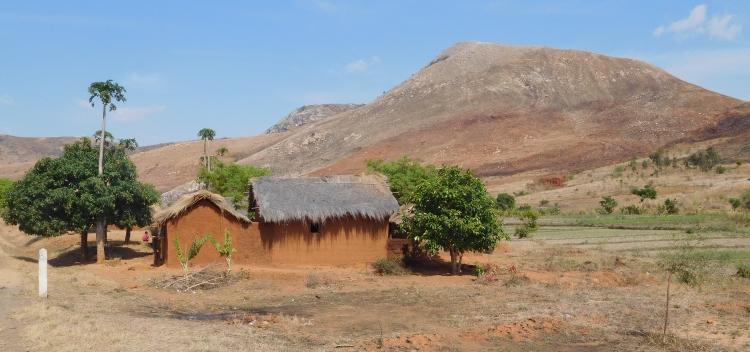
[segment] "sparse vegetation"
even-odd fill
[[[539,225],[537,221],[540,215],[538,212],[530,208],[526,208],[521,210],[519,214],[519,219],[524,223],[520,226],[516,227],[515,234],[520,238],[526,238],[531,236],[531,234],[539,229]]]
[[[685,161],[686,166],[690,166],[699,168],[701,172],[706,172],[710,171],[713,167],[720,164],[722,160],[721,156],[719,155],[713,147],[709,147],[704,151],[706,152],[700,151],[698,153],[692,154],[688,157]]]
[[[633,188],[631,192],[631,193],[640,197],[640,202],[642,202],[646,199],[656,199],[657,195],[657,193],[655,189],[651,184],[647,184],[647,185],[640,189],[638,188]]]
[[[599,201],[600,206],[602,207],[604,212],[608,214],[611,214],[617,206],[618,204],[616,200],[609,196],[605,196],[604,195],[603,200]]]
[[[374,262],[372,263],[372,267],[378,275],[396,276],[401,275],[409,275],[411,272],[404,265],[403,261],[403,257],[398,256],[391,258],[379,258]]]

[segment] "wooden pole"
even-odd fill
[[[39,296],[46,298],[47,296],[47,284],[48,280],[47,275],[47,250],[43,248],[39,250]]]

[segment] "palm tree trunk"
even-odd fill
[[[98,170],[98,174],[101,175],[103,174],[103,160],[104,140],[105,136],[106,114],[106,105],[108,104],[103,104],[103,116],[101,133],[100,144],[99,159]]]
[[[81,253],[81,259],[82,263],[86,263],[89,261],[88,244],[87,246],[88,238],[88,229],[85,230],[84,230],[80,233],[81,239],[80,245]]]
[[[96,223],[97,252],[97,264],[103,264],[106,258],[105,253],[105,248],[104,243],[105,245],[106,229],[106,219],[102,217],[102,218],[98,219]]]
[[[206,154],[208,167],[208,170],[210,173],[211,169],[211,159],[209,155],[208,157],[208,154]],[[209,141],[207,138],[206,143],[207,141],[206,145],[208,146],[208,141]],[[209,148],[206,148],[206,153],[207,153],[207,149]]]

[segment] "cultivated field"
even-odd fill
[[[78,351],[83,346],[100,346],[112,351],[350,350],[423,351],[499,350],[520,351],[649,351],[672,350],[741,351],[750,349],[750,280],[736,276],[735,264],[750,261],[750,242],[745,228],[713,226],[731,222],[722,214],[698,216],[563,215],[543,218],[543,227],[531,238],[503,243],[491,254],[465,256],[464,276],[450,276],[447,265],[423,266],[404,276],[377,276],[368,265],[345,267],[270,267],[234,268],[235,282],[217,288],[180,290],[152,286],[181,271],[151,267],[150,247],[141,243],[122,245],[122,231],[110,232],[111,257],[116,258],[103,265],[77,263],[77,235],[45,239],[26,236],[10,226],[1,227],[0,241],[2,270],[0,317],[0,351]],[[676,248],[674,237],[691,228],[705,237],[703,252],[714,253],[712,276],[697,288],[673,284],[670,317],[670,333],[665,344],[660,341],[666,290],[665,275],[653,265],[661,251]],[[46,299],[35,298],[36,253],[42,246],[51,251],[50,296]],[[476,279],[472,274],[476,264],[498,267],[496,281]],[[515,276],[508,269],[513,265],[518,270]],[[224,263],[215,263],[215,269],[223,269]],[[510,233],[515,219],[508,219]]]

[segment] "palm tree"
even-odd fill
[[[114,82],[110,79],[105,82],[93,82],[88,89],[89,94],[91,94],[89,101],[94,108],[94,99],[98,97],[103,105],[103,116],[101,132],[98,169],[98,174],[101,176],[103,172],[104,141],[106,137],[106,117],[107,105],[109,105],[109,110],[112,111],[116,110],[113,100],[125,102],[127,101],[123,93],[126,92],[125,88]],[[107,223],[105,217],[96,220],[97,256],[97,263],[104,263],[105,257],[104,247],[106,240]]]
[[[124,150],[133,151],[139,146],[135,138],[132,138],[128,139],[122,139],[118,140],[118,147]]]
[[[101,101],[103,105],[103,117],[100,142],[99,165],[99,174],[103,174],[103,160],[104,140],[106,136],[106,117],[107,105],[110,105],[109,110],[114,111],[117,109],[112,100],[125,102],[127,101],[123,94],[127,90],[110,79],[105,82],[93,82],[88,89],[88,91],[91,95],[89,102],[94,108],[94,104],[93,100],[98,97]]]
[[[222,162],[224,161],[223,158],[226,155],[231,155],[229,151],[226,147],[222,147],[216,150],[217,157],[218,156],[222,157]]]
[[[198,132],[198,136],[204,141],[204,161],[206,164],[207,170],[209,171],[211,170],[210,163],[210,159],[207,152],[208,148],[208,141],[213,140],[216,134],[215,130],[204,128]]]
[[[95,140],[95,143],[100,143],[100,141],[102,137],[102,135],[104,135],[104,142],[104,146],[107,147],[114,141],[114,137],[113,136],[109,131],[105,131],[105,133],[103,134],[101,130],[97,130],[92,136]]]

